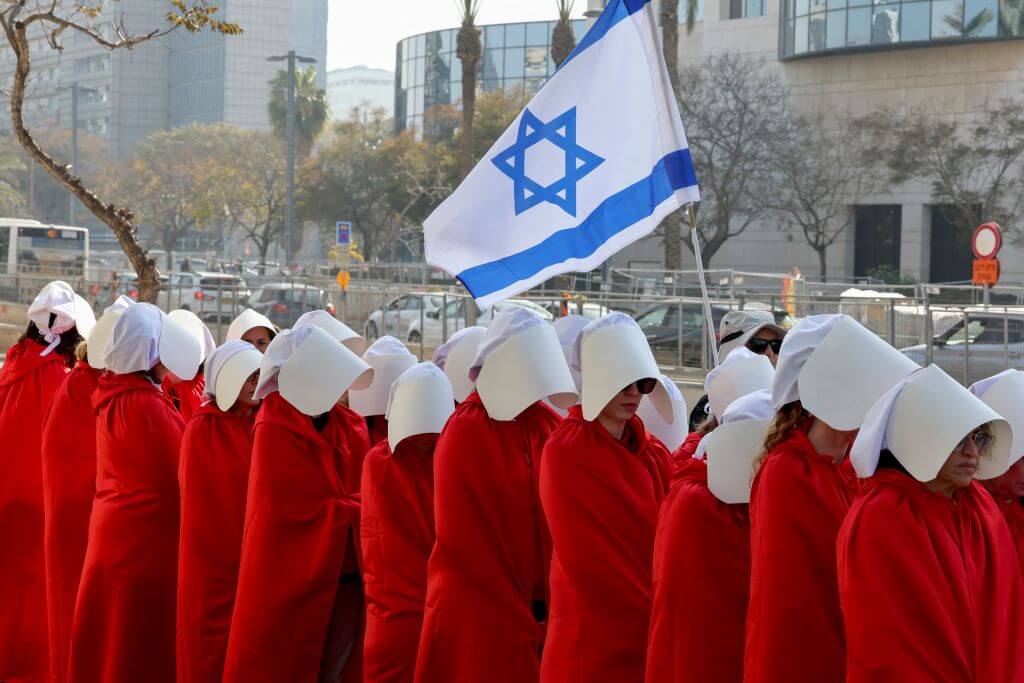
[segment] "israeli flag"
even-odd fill
[[[664,61],[651,0],[612,0],[579,45],[461,184],[424,222],[426,261],[458,277],[483,308],[524,291],[553,276],[571,271],[588,272],[634,241],[652,232],[663,218],[686,203],[699,201],[699,193],[685,134]]]

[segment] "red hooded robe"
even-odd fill
[[[673,469],[678,469],[682,463],[692,458],[700,442],[704,435],[696,432],[691,432],[686,437],[680,447],[670,455]]]
[[[384,415],[367,416],[365,420],[368,429],[369,439],[371,447],[387,440],[388,424]]]
[[[990,495],[977,482],[955,493],[953,499],[935,492],[898,470],[882,469],[866,482],[865,491],[854,504],[843,525],[838,541],[839,585],[847,637],[847,680],[851,683],[1004,683],[1024,681],[1024,588],[1008,528]]]
[[[371,447],[371,442],[366,419],[346,406],[339,405],[333,410],[342,419],[345,431],[346,459],[344,464],[343,481],[346,490],[351,494],[356,494],[360,492],[363,462]]]
[[[205,401],[205,377],[201,368],[193,379],[172,384],[169,379],[165,379],[162,384],[164,392],[173,400],[186,423]]]
[[[746,683],[836,683],[844,680],[846,659],[835,562],[836,536],[851,502],[848,484],[839,465],[831,457],[818,454],[803,431],[797,429],[767,454],[752,484],[750,511],[751,533],[751,591],[747,617],[744,675]]]
[[[253,416],[243,410],[221,411],[212,400],[200,407],[186,427],[182,440],[179,480],[181,495],[181,518],[177,606],[177,655],[179,683],[217,683],[222,677],[239,569],[252,443]]]
[[[361,538],[366,599],[366,637],[364,649],[364,680],[368,683],[403,683],[413,678],[426,594],[426,564],[434,542],[433,476],[433,451],[437,441],[437,435],[423,435],[415,438],[422,441],[404,440],[393,454],[386,440],[374,447],[366,457],[363,472],[361,515]]]
[[[1017,550],[1022,566],[1024,570],[1024,504],[1020,499],[995,501],[1001,511],[1007,523],[1014,545]]]
[[[0,546],[3,550],[0,562],[0,681],[15,683],[46,681],[49,673],[46,589],[43,546],[44,522],[41,447],[43,421],[53,396],[67,377],[66,359],[54,352],[41,356],[46,347],[31,340],[22,340],[9,349],[0,376]]]
[[[668,482],[667,451],[658,440],[648,436],[639,417],[634,416],[627,424],[621,440],[614,438],[598,421],[585,421],[578,405],[547,440],[541,461],[540,496],[553,541],[550,582],[551,604],[540,679],[552,683],[567,681],[643,681],[651,610],[652,558],[659,507],[666,494]]]
[[[54,396],[43,426],[42,453],[45,530],[44,540],[46,572],[51,680],[61,682],[66,680],[74,611],[88,539],[89,521],[96,488],[96,419],[92,404],[92,395],[98,385],[101,371],[91,368],[86,361],[79,361]]]
[[[706,462],[690,458],[684,461],[674,475],[670,491],[661,509],[654,549],[654,595],[646,674],[647,683],[741,683],[743,679],[744,633],[750,581],[750,524],[747,504],[724,504],[708,490]]]
[[[550,560],[550,537],[539,505],[538,482],[543,444],[561,420],[552,410],[538,401],[510,422],[491,420],[476,391],[457,407],[441,436],[435,455],[435,515],[437,539],[427,567],[427,599],[414,679],[420,683],[467,681],[522,683],[538,680],[542,627],[538,617],[543,617]]]
[[[358,502],[343,488],[342,471],[347,454],[345,421],[337,407],[329,413],[323,428],[318,432],[311,418],[299,412],[275,391],[265,398],[256,419],[239,577],[223,680],[227,683],[315,683],[323,677],[345,680],[362,672],[357,632],[362,614],[361,586],[358,579]]]
[[[183,423],[171,401],[142,374],[117,375],[105,372],[92,398],[97,417],[97,489],[90,520],[88,544],[74,617],[68,680],[78,683],[154,683],[175,681],[175,602],[179,524],[178,459]]]

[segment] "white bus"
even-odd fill
[[[45,224],[31,219],[0,218],[0,293],[18,297],[21,289],[37,289],[36,280],[64,279],[77,288],[89,279],[89,232],[86,228]]]

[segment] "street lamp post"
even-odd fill
[[[293,50],[289,50],[287,54],[268,57],[267,61],[274,62],[287,61],[287,103],[286,126],[286,208],[285,220],[286,226],[286,265],[291,268],[292,262],[292,249],[294,229],[294,173],[295,151],[295,110],[296,106],[295,97],[295,74],[297,62],[311,64],[317,61],[313,58],[300,56]]]
[[[97,89],[82,87],[76,82],[62,88],[70,90],[71,98],[71,169],[72,173],[77,173],[78,169],[78,98],[80,93],[97,94]],[[76,198],[73,194],[69,193],[68,197],[69,225],[75,225],[75,212]]]

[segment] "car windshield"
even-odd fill
[[[637,320],[639,326],[643,329],[648,329],[660,327],[663,325],[666,316],[668,312],[668,306],[662,306],[646,313],[640,316]]]

